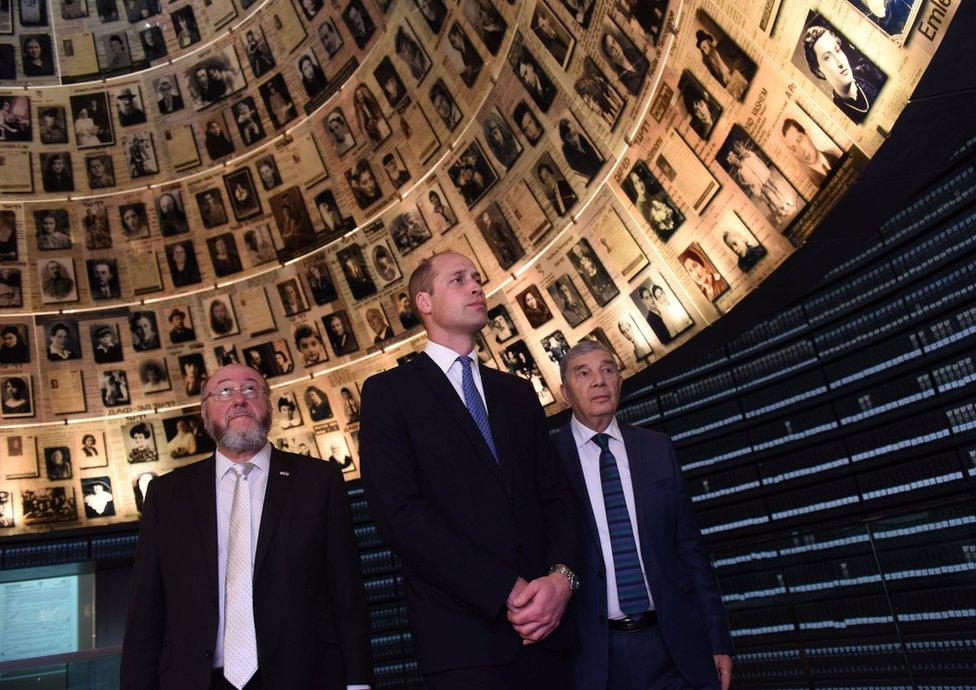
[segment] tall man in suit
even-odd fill
[[[589,584],[573,602],[570,613],[582,643],[573,661],[571,686],[575,689],[702,688],[728,690],[731,674],[731,642],[721,599],[669,438],[663,434],[619,423],[615,417],[620,397],[621,376],[614,357],[600,342],[585,340],[572,347],[560,364],[562,394],[573,411],[571,422],[559,432],[557,444],[577,494],[586,524],[581,579]]]
[[[475,265],[464,255],[446,251],[423,261],[410,278],[408,292],[429,336],[425,350],[408,363],[369,378],[363,388],[360,433],[362,474],[370,511],[384,540],[403,558],[408,609],[420,663],[428,690],[565,689],[566,650],[573,642],[571,631],[559,622],[573,590],[578,588],[577,568],[580,532],[578,509],[559,457],[549,441],[539,400],[527,381],[479,365],[474,337],[487,324],[486,300]]]
[[[152,480],[145,498],[121,663],[121,689],[200,690],[318,688],[332,690],[369,688],[370,654],[367,607],[347,495],[338,466],[274,449],[266,440],[272,417],[267,385],[258,371],[234,363],[218,369],[201,390],[203,425],[217,443],[216,455]]]

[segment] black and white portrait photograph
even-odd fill
[[[910,27],[909,22],[913,7],[922,4],[915,0],[848,0],[848,2],[889,36],[894,38],[905,34]]]
[[[313,301],[318,305],[325,305],[337,299],[337,294],[334,281],[327,263],[323,260],[317,260],[308,265],[304,274],[306,284]]]
[[[330,138],[330,141],[337,155],[341,156],[356,146],[356,140],[350,129],[348,122],[341,109],[337,107],[327,115],[324,121],[324,126]]]
[[[448,13],[448,9],[443,0],[412,0],[424,21],[429,27],[432,33],[436,35],[440,33],[442,29]]]
[[[734,261],[738,269],[744,273],[751,271],[768,253],[766,249],[742,220],[734,211],[729,210],[725,212],[716,224],[715,232],[720,236],[723,244]]]
[[[185,106],[181,91],[175,75],[171,76],[163,76],[159,77],[153,81],[153,92],[155,93],[156,105],[158,112],[162,115],[167,115],[182,110]]]
[[[389,56],[384,56],[373,71],[374,77],[388,103],[392,107],[397,107],[407,95],[407,91],[406,87]]]
[[[143,394],[149,394],[171,390],[168,367],[164,358],[158,359],[145,359],[140,361],[138,368],[138,373]]]
[[[552,319],[552,313],[546,303],[544,298],[537,285],[532,284],[516,296],[516,300],[520,307],[530,326],[534,329],[539,327]]]
[[[269,154],[255,160],[255,167],[260,181],[264,190],[268,191],[282,184],[282,179],[275,159],[273,155]]]
[[[545,133],[544,127],[527,102],[521,101],[515,107],[513,111],[513,119],[516,125],[530,144],[534,146],[541,140]]]
[[[67,192],[74,191],[75,187],[71,157],[66,151],[57,153],[40,153],[39,156],[42,173],[42,184],[45,192]]]
[[[23,302],[22,275],[20,269],[9,267],[0,267],[0,306],[9,307],[21,307]],[[42,291],[42,302],[44,298]]]
[[[397,27],[394,40],[395,54],[405,65],[415,83],[419,85],[430,70],[432,63],[413,30],[405,21]]]
[[[362,315],[367,334],[372,338],[372,345],[379,345],[388,340],[394,337],[394,332],[381,305],[375,304],[363,310]]]
[[[315,321],[299,323],[293,327],[292,338],[302,363],[303,367],[311,367],[329,360],[326,348]]]
[[[359,347],[346,311],[339,310],[321,318],[331,347],[337,356],[342,356],[357,351]]]
[[[461,4],[464,15],[468,20],[470,25],[489,53],[493,56],[497,55],[507,32],[508,24],[502,15],[490,0],[464,0]]]
[[[487,315],[487,323],[493,342],[498,343],[504,343],[518,335],[518,331],[510,315],[506,306],[500,304],[488,310]]]
[[[269,197],[268,201],[275,220],[285,255],[294,255],[306,250],[316,243],[317,235],[315,231],[301,192],[297,187],[289,187],[280,192]]]
[[[227,45],[214,54],[193,64],[185,70],[184,77],[189,87],[191,100],[197,110],[205,108],[243,89],[246,83],[241,66],[233,45]]]
[[[36,245],[38,249],[44,251],[70,249],[72,245],[70,222],[67,209],[61,208],[52,208],[33,211]]]
[[[678,83],[678,89],[680,93],[680,104],[683,108],[683,117],[687,118],[688,126],[704,141],[708,140],[716,123],[723,113],[723,109],[719,102],[711,96],[702,84],[690,71],[686,70],[682,74]]]
[[[260,85],[258,89],[274,128],[279,129],[296,117],[298,112],[281,73],[275,75]]]
[[[351,383],[350,384],[340,387],[339,392],[344,416],[347,424],[358,424],[360,417],[360,399],[359,392],[355,384]]]
[[[605,19],[603,25],[600,36],[600,45],[601,55],[605,63],[621,85],[632,95],[637,96],[644,81],[650,65],[649,61],[637,47],[620,28],[609,19]]]
[[[604,167],[606,160],[596,146],[577,121],[570,115],[565,116],[558,121],[558,129],[561,142],[561,150],[564,158],[572,171],[584,180],[587,186]]]
[[[637,34],[643,33],[656,46],[659,42],[665,19],[668,5],[668,0],[618,0],[610,11],[611,15],[618,24],[627,28]]]
[[[132,481],[133,491],[137,510],[141,515],[149,485],[158,475],[153,472],[143,472],[135,477]]]
[[[323,0],[300,0],[299,5],[306,19],[311,20],[316,16],[323,6]]]
[[[508,269],[524,256],[524,250],[508,220],[496,202],[486,206],[475,219],[476,225],[482,236],[488,245],[502,269]]]
[[[240,272],[243,268],[234,235],[228,232],[217,235],[206,240],[212,266],[217,277],[225,277]]]
[[[104,61],[101,65],[102,71],[107,73],[129,71],[133,63],[132,57],[128,43],[128,38],[125,32],[118,32],[102,36],[102,43],[104,54]]]
[[[354,299],[359,300],[377,293],[377,287],[367,267],[361,245],[354,243],[336,251],[335,255]]]
[[[95,258],[86,260],[86,264],[90,293],[94,300],[116,299],[120,297],[121,293],[117,263],[114,258]]]
[[[433,182],[427,192],[419,195],[418,204],[422,210],[422,214],[429,228],[439,234],[443,234],[458,224],[458,217],[448,201],[439,183]],[[406,253],[401,249],[401,253]]]
[[[354,114],[359,131],[373,143],[374,147],[379,145],[389,137],[392,131],[386,118],[383,114],[379,104],[369,87],[365,84],[358,84],[354,90],[353,97]]]
[[[203,120],[204,146],[211,160],[216,161],[233,153],[236,147],[231,137],[222,113],[214,113]]]
[[[431,238],[432,235],[422,216],[414,209],[397,214],[390,222],[390,235],[399,253],[403,255],[408,254]]]
[[[619,290],[588,240],[584,238],[576,242],[567,254],[568,258],[591,295],[600,307],[604,306],[619,294]]]
[[[454,20],[448,32],[448,41],[444,49],[452,69],[469,89],[473,87],[485,64],[483,59],[460,23]]]
[[[73,470],[71,452],[68,446],[43,447],[43,454],[45,461],[45,467],[47,479],[53,481],[58,481],[73,478]]]
[[[136,421],[122,426],[122,437],[127,459],[130,464],[153,462],[159,459],[152,422],[147,421]]]
[[[534,178],[553,212],[560,217],[565,217],[576,204],[578,200],[578,196],[562,172],[548,153],[543,153],[534,167]]]
[[[303,422],[301,412],[294,393],[288,392],[280,392],[275,394],[272,398],[276,413],[276,420],[278,428],[284,430],[290,429],[302,426]]]
[[[149,17],[157,15],[161,12],[161,4],[160,0],[122,0],[124,5],[129,22],[134,24]]]
[[[177,187],[160,193],[155,200],[155,208],[161,234],[166,237],[187,233],[189,226],[180,190]]]
[[[187,5],[170,13],[172,26],[175,32],[176,41],[179,48],[184,49],[189,47],[200,41],[201,37],[192,5]]]
[[[373,270],[380,280],[380,286],[384,287],[402,278],[403,276],[398,266],[393,253],[385,240],[382,240],[370,247],[369,252]]]
[[[237,221],[243,221],[262,214],[262,209],[249,167],[245,167],[223,176],[225,186],[234,216]]]
[[[334,57],[343,46],[344,42],[335,25],[331,18],[325,17],[319,26],[317,31],[319,38],[329,57],[330,58]]]
[[[248,63],[255,77],[259,78],[277,66],[276,62],[260,25],[255,24],[246,30],[244,40],[244,49]]]
[[[125,370],[108,370],[100,373],[99,379],[99,386],[101,401],[104,407],[110,408],[130,404],[131,399]]]
[[[555,398],[545,381],[533,357],[524,342],[519,340],[505,348],[501,354],[501,357],[506,369],[512,374],[529,381],[532,385],[542,406],[546,406],[555,402]]]
[[[160,345],[159,329],[155,312],[147,310],[134,311],[129,314],[129,326],[134,350],[140,352],[159,349]]]
[[[150,236],[150,230],[146,205],[141,202],[135,202],[120,205],[118,210],[121,223],[122,234],[126,240],[144,239]]]
[[[287,374],[294,370],[294,364],[291,359],[286,340],[279,339],[274,341],[269,341],[250,347],[243,348],[242,353],[245,364],[260,372],[266,379]]]
[[[24,525],[30,525],[78,521],[75,491],[73,486],[47,486],[23,489],[20,491]]]
[[[239,136],[245,146],[249,146],[263,139],[267,135],[262,123],[253,97],[248,96],[234,103],[232,107],[232,117],[236,125]]]
[[[306,388],[303,395],[303,398],[310,417],[312,421],[322,421],[334,417],[327,393],[320,387],[313,385]]]
[[[383,168],[390,182],[394,189],[398,189],[406,184],[411,180],[411,176],[398,151],[395,148],[384,155],[382,159]]]
[[[202,282],[193,242],[188,240],[166,245],[165,253],[172,283],[174,287],[182,287]]]
[[[28,325],[24,323],[5,323],[0,326],[0,364],[25,364],[31,361],[31,349],[28,338]]]
[[[354,166],[345,173],[346,179],[359,207],[364,210],[383,197],[383,191],[367,158],[362,158]]]
[[[523,86],[541,112],[547,114],[557,93],[557,88],[527,47],[523,45],[513,45],[508,58],[516,77]]]
[[[540,342],[548,357],[554,364],[559,365],[567,354],[570,348],[569,344],[561,330],[557,330],[552,333],[542,338]]]
[[[696,12],[693,21],[693,38],[695,46],[700,54],[701,64],[715,82],[736,100],[742,101],[757,70],[756,63],[742,49],[703,9],[699,8]]]
[[[660,273],[652,272],[631,294],[631,298],[640,310],[652,332],[661,345],[668,345],[676,337],[695,323],[678,300],[673,291]]]
[[[139,32],[141,47],[146,60],[152,61],[166,56],[168,52],[161,29],[158,25],[150,25]]]
[[[203,307],[211,336],[216,339],[238,334],[240,330],[233,304],[232,295],[221,296],[210,297],[203,299]]]
[[[59,258],[55,259],[44,259],[36,262],[41,292],[41,303],[48,304],[66,302],[74,302],[78,300],[78,294],[73,262],[70,258]]]
[[[73,446],[73,457],[78,458],[78,469],[87,469],[108,466],[108,459],[106,451],[104,434],[100,431],[83,431],[75,434]]]
[[[207,377],[207,373],[203,355],[200,351],[188,354],[178,356],[178,365],[183,381],[183,389],[185,394],[189,397],[194,397],[199,396]]]
[[[343,215],[331,189],[325,189],[315,195],[314,202],[324,225],[324,230],[322,241],[327,242],[338,237],[354,228],[355,222],[352,216]]]
[[[681,226],[685,219],[684,215],[673,202],[650,171],[644,161],[638,160],[621,184],[622,189],[644,219],[662,242],[667,242],[677,229]]]
[[[563,273],[547,290],[566,322],[572,327],[578,326],[593,314],[584,301],[571,277]]]
[[[376,29],[375,23],[361,0],[350,0],[341,14],[342,20],[359,49],[365,48]]]
[[[205,228],[214,228],[225,224],[229,221],[222,195],[219,188],[211,188],[196,194],[195,197],[200,217]]]
[[[638,322],[641,317],[639,313],[628,312],[619,318],[617,322],[617,329],[623,339],[627,341],[635,360],[640,364],[647,364],[656,354],[643,330],[647,326],[642,327]]]
[[[0,417],[5,419],[30,417],[34,415],[32,388],[30,375],[19,375],[17,376],[6,376],[0,377]]]
[[[391,306],[401,326],[405,330],[410,330],[420,325],[420,321],[413,306],[408,293],[405,291],[399,291],[391,296]]]
[[[24,76],[51,76],[55,74],[55,61],[51,37],[44,34],[26,34],[20,36],[20,42],[22,63],[22,72]]]
[[[453,131],[463,119],[463,114],[450,91],[446,85],[441,79],[437,79],[432,85],[429,91],[429,98],[439,116],[448,130]]]
[[[778,135],[783,146],[793,156],[801,171],[816,187],[820,187],[837,167],[844,153],[843,149],[804,111],[794,102],[790,102],[784,110],[774,129],[774,136]]]
[[[796,189],[742,127],[736,123],[716,154],[716,161],[775,228],[782,229],[795,217],[805,203]]]
[[[593,59],[588,56],[584,59],[582,72],[574,84],[574,90],[586,106],[604,121],[608,128],[612,130],[615,126],[626,104],[626,100],[610,82],[603,72]]]
[[[0,262],[17,261],[19,256],[18,243],[17,220],[17,214],[12,210],[0,210]]]
[[[30,104],[30,99],[25,96],[6,95],[0,97],[0,142],[15,142],[32,141],[32,134]]]
[[[479,142],[475,139],[467,146],[448,169],[448,174],[455,187],[464,200],[467,207],[471,208],[499,179],[495,171],[488,160]]]
[[[44,328],[46,336],[46,351],[48,361],[55,362],[80,359],[82,355],[78,324],[74,319],[59,319],[44,323]]]
[[[860,50],[849,41],[846,36],[822,15],[814,11],[810,11],[793,56],[793,63],[811,82],[814,86],[831,98],[835,106],[851,121],[858,124],[864,122],[887,80],[887,76]]]
[[[277,284],[277,290],[285,315],[291,317],[309,310],[309,306],[301,287],[298,278],[290,278]]]
[[[135,179],[157,174],[159,170],[155,149],[151,132],[135,132],[122,135],[120,143],[124,159],[130,178]]]
[[[92,189],[101,189],[115,186],[116,182],[113,161],[110,155],[107,154],[87,155],[84,160],[89,186]]]
[[[38,113],[39,121],[39,136],[41,144],[64,144],[68,143],[68,133],[67,118],[65,108],[60,106],[49,106],[40,109]]]
[[[568,63],[575,45],[575,38],[549,7],[544,0],[536,0],[530,24],[531,29],[546,49],[560,66],[565,69]]]
[[[508,124],[496,108],[492,108],[487,114],[482,117],[482,133],[485,141],[494,158],[507,170],[512,167],[522,153],[523,147],[514,134]]]
[[[197,414],[192,414],[163,419],[164,435],[165,435],[170,456],[175,459],[181,459],[213,452],[215,448],[215,444],[205,430],[201,417]]]
[[[275,247],[275,240],[268,224],[264,223],[250,228],[243,233],[243,240],[252,266],[259,266],[277,259],[277,251]]]
[[[19,0],[18,4],[19,8],[19,20],[22,27],[35,27],[48,26],[48,13],[47,0]]]

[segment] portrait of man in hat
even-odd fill
[[[168,314],[168,320],[170,324],[169,336],[171,343],[177,344],[196,340],[195,330],[192,326],[192,322],[188,321],[187,313],[178,307],[176,307]]]
[[[124,87],[121,91],[115,94],[117,102],[117,115],[121,126],[129,126],[146,123],[147,119],[141,103],[141,98],[138,93],[138,86],[135,93],[130,87]]]

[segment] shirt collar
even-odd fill
[[[249,460],[256,468],[268,475],[270,468],[271,444],[269,442]],[[215,454],[215,466],[216,478],[218,482],[224,477],[231,468],[238,465],[217,450]]]
[[[593,436],[599,432],[589,428],[579,421],[574,413],[571,419],[570,425],[576,444],[578,450],[582,449],[585,444],[592,441]],[[622,434],[617,420],[614,416],[604,433],[617,441],[623,443]]]
[[[460,354],[449,348],[429,340],[426,345],[424,351],[446,375],[451,366],[456,362]],[[475,348],[467,355],[476,365],[479,361],[477,357],[477,349]]]

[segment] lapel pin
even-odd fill
[[[279,475],[287,477],[290,476],[290,473],[286,471],[279,471]]]

